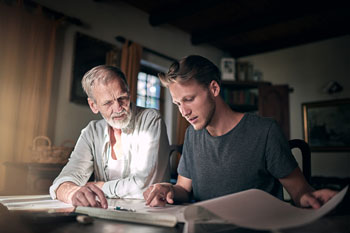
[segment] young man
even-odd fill
[[[177,62],[173,63],[167,74],[160,74],[161,82],[169,88],[173,101],[177,105],[180,112],[191,125],[186,132],[182,155],[178,168],[178,179],[176,185],[165,183],[151,185],[144,193],[146,204],[152,206],[163,206],[167,203],[182,202],[188,202],[192,193],[195,200],[200,201],[253,188],[261,189],[281,199],[283,198],[282,185],[286,188],[293,200],[298,206],[318,208],[332,197],[336,192],[329,190],[314,191],[306,181],[289,149],[288,143],[277,124],[274,120],[247,113],[245,114],[232,111],[219,94],[220,90],[220,72],[214,64],[202,56],[189,56]]]
[[[170,176],[169,163],[169,143],[165,124],[157,110],[141,108],[130,103],[129,90],[123,73],[116,67],[102,65],[93,68],[85,74],[82,80],[83,87],[88,96],[88,104],[95,115],[100,112],[104,119],[97,121],[91,121],[87,127],[83,130],[71,155],[69,161],[60,174],[55,180],[50,188],[51,197],[76,206],[90,206],[108,208],[106,197],[113,198],[117,197],[124,198],[143,198],[142,194],[150,184],[169,180]],[[87,182],[93,173],[97,182]]]

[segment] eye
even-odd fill
[[[123,97],[119,97],[118,100],[119,103],[125,103],[129,100],[129,96],[121,96]]]
[[[194,97],[188,97],[184,99],[184,102],[190,102],[194,100]]]
[[[122,101],[128,100],[128,96],[124,96],[122,97],[118,98]]]
[[[112,104],[112,101],[108,101],[104,103],[103,102],[103,106],[108,106]]]

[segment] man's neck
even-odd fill
[[[121,137],[122,131],[121,129],[117,129],[112,127],[109,127],[109,131],[110,141],[112,149],[112,153],[111,155],[113,159],[116,159],[121,157],[122,155],[122,150]]]
[[[111,127],[112,129],[112,133],[113,131],[114,135],[118,136],[116,135],[120,136],[122,132],[122,130],[120,129],[115,128]]]
[[[243,117],[244,115],[243,113],[235,112],[220,98],[220,99],[216,100],[216,107],[214,115],[211,121],[207,127],[206,128],[208,132],[211,136],[221,136],[227,133],[233,129],[240,121]]]

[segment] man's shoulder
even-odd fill
[[[107,124],[105,120],[103,119],[99,119],[101,120],[93,120],[89,122],[87,126],[82,130],[84,131],[104,131],[106,127]]]
[[[276,122],[275,121],[273,118],[269,117],[263,117],[258,115],[254,113],[246,113],[243,119],[246,121],[247,121],[248,125],[256,127],[256,126],[265,127],[269,127]]]

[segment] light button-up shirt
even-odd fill
[[[110,140],[108,132],[108,125],[105,120],[92,121],[83,130],[72,153],[68,162],[50,188],[50,195],[54,200],[56,197],[56,191],[59,185],[65,182],[69,181],[81,186],[85,185],[88,181],[91,175],[94,174],[95,180],[105,182],[102,189],[106,196],[110,198],[143,198],[143,193],[147,188],[151,184],[170,180],[169,159],[169,143],[165,124],[158,111],[154,109],[146,109],[132,105],[133,116],[129,125],[121,134],[123,147],[123,153],[124,167],[120,178],[110,179],[108,169],[108,158],[111,153],[111,149]]]

